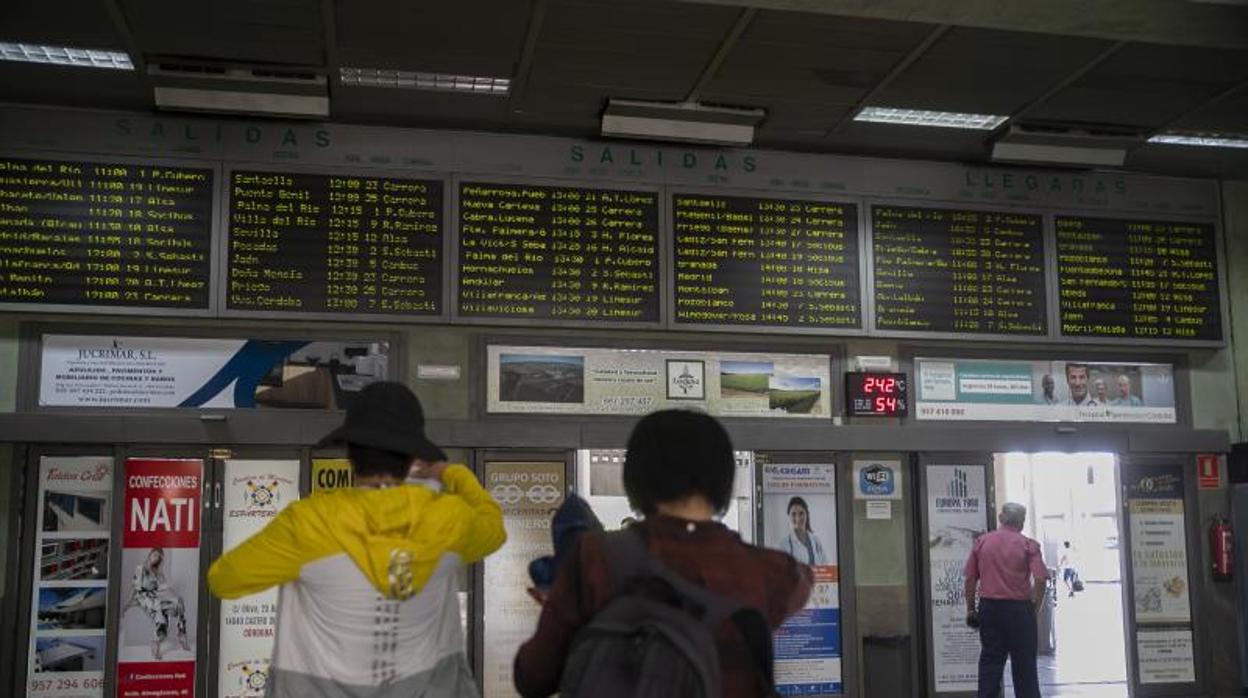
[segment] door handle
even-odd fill
[[[203,490],[201,496],[202,504],[202,508],[209,509],[212,507],[210,483],[205,477],[203,480]]]
[[[216,482],[214,485],[214,496],[215,504],[217,509],[222,509],[222,487],[220,482]]]

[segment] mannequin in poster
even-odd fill
[[[791,531],[774,544],[773,548],[785,551],[800,562],[814,566],[827,564],[827,557],[822,543],[811,528],[809,506],[801,496],[792,496],[788,503],[787,512],[791,527]]]
[[[151,549],[143,562],[136,567],[132,580],[131,594],[122,610],[123,615],[132,607],[138,607],[148,614],[154,625],[154,635],[151,648],[153,658],[159,661],[162,657],[162,645],[167,636],[170,622],[175,622],[178,648],[189,650],[186,626],[185,608],[183,600],[170,585],[164,568],[165,556],[163,548],[156,547]]]

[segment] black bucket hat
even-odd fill
[[[395,382],[376,382],[367,386],[357,395],[348,408],[344,424],[319,441],[318,447],[347,443],[355,444],[411,456],[430,462],[446,460],[446,453],[427,438],[424,432],[425,421],[421,404],[416,395],[403,384]]]

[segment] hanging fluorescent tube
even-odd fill
[[[134,70],[133,65],[128,54],[120,51],[75,48],[8,42],[0,42],[0,60],[18,62],[79,67],[125,70]]]
[[[1008,116],[998,115],[966,113],[880,107],[865,107],[854,117],[854,121],[903,125],[985,130],[995,130],[1007,120]]]
[[[1248,148],[1248,137],[1232,136],[1220,134],[1189,134],[1170,132],[1152,136],[1148,139],[1147,143],[1194,146],[1230,148]]]
[[[343,85],[366,87],[379,87],[436,91],[458,92],[483,95],[506,96],[510,90],[510,78],[458,75],[387,69],[369,69],[342,67],[340,71],[340,80]]]

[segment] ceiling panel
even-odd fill
[[[704,100],[764,107],[780,102],[848,106],[854,104],[930,32],[930,28],[904,23],[862,20],[796,13],[760,12],[732,50],[703,94]]]
[[[0,84],[5,86],[0,92],[0,100],[6,101],[119,109],[149,109],[152,104],[152,92],[145,79],[135,71],[106,70],[0,62]]]
[[[0,40],[87,48],[125,50],[122,40],[102,2],[75,0],[3,0],[0,4]]]
[[[1177,176],[1202,177],[1217,177],[1228,179],[1248,180],[1248,152],[1243,149],[1233,149],[1177,146],[1155,144],[1142,146],[1129,154],[1126,165],[1132,170]]]
[[[170,2],[166,0],[121,0],[128,24],[139,46],[145,53],[244,62],[311,66],[324,64],[324,34],[319,0],[213,0],[209,2]]]
[[[336,29],[338,44],[338,61],[340,65],[367,68],[386,68],[445,73],[507,77],[511,76],[525,39],[530,11],[528,2],[489,0],[472,0],[453,3],[388,1],[384,2],[336,2]]]
[[[864,49],[904,53],[917,44],[932,30],[932,25],[927,24],[842,17],[816,13],[764,11],[757,14],[742,38],[742,44],[760,43],[795,46],[808,46],[826,50],[835,48],[848,49]]]
[[[620,43],[636,36],[661,36],[672,40],[672,49],[679,48],[679,41],[718,43],[728,32],[740,13],[741,9],[659,0],[555,0],[549,3],[541,33],[542,43],[549,45],[597,45],[604,41]]]
[[[1240,134],[1248,138],[1248,85],[1235,93],[1192,113],[1169,126],[1173,129],[1233,134]]]
[[[872,99],[872,105],[906,108],[976,113],[1011,114],[1037,98],[1090,61],[1112,44],[1098,40],[980,29],[953,28],[887,87]]]
[[[1248,78],[1248,52],[1151,45],[1132,45],[1123,49],[1074,84],[1037,108],[1030,116],[1039,119],[1117,124],[1155,128],[1201,105],[1231,86]]]

